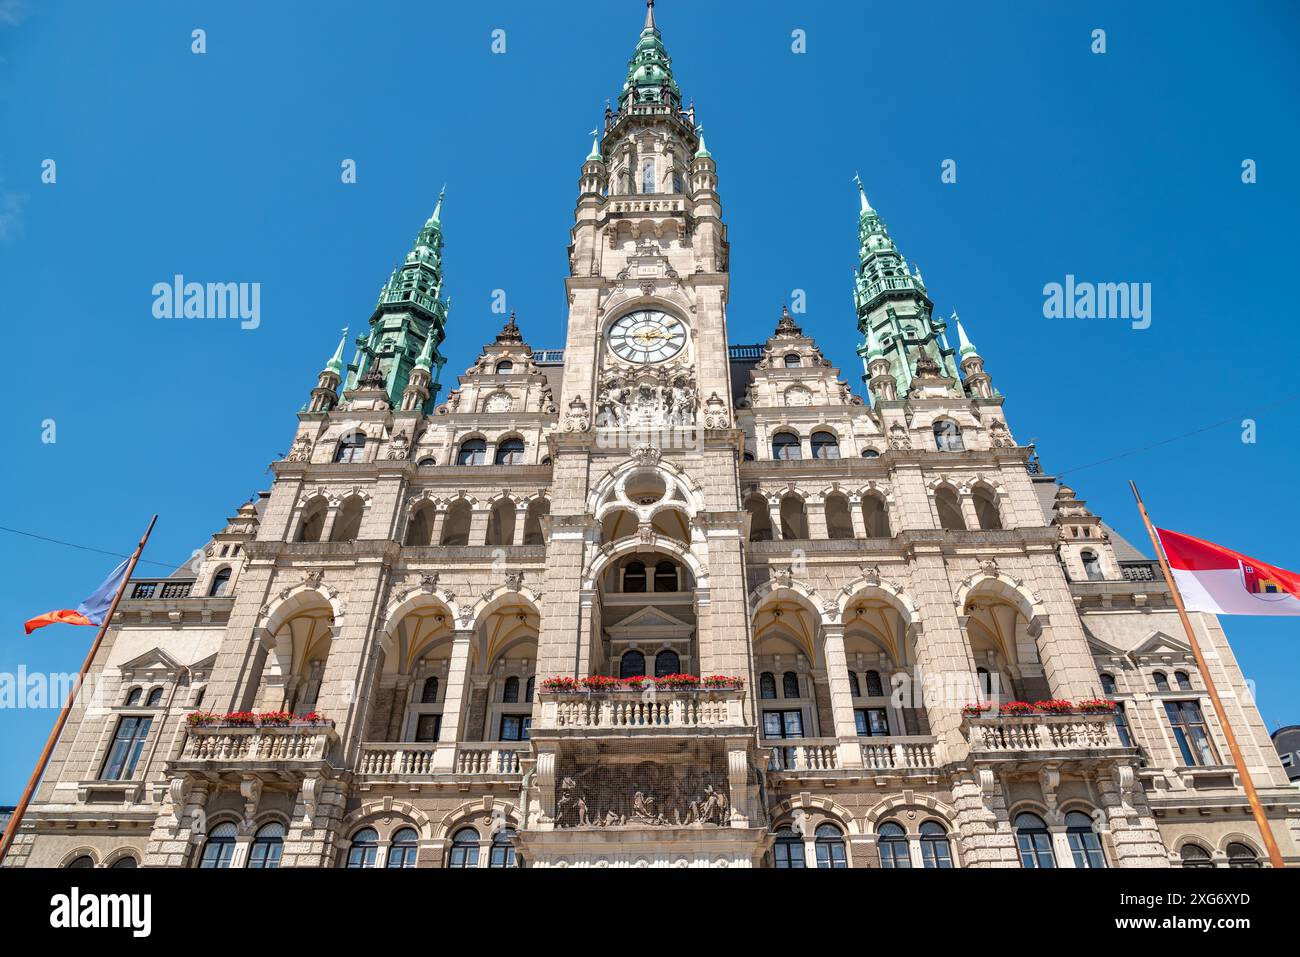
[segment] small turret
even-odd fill
[[[319,374],[316,388],[312,390],[311,401],[308,408],[308,412],[328,412],[338,403],[338,388],[342,381],[344,368],[343,361],[343,352],[347,338],[348,330],[345,326],[342,336],[333,355]]]
[[[983,360],[968,336],[955,310],[951,317],[957,328],[961,372],[965,375],[965,383],[970,396],[978,398],[992,398],[994,394],[991,383],[991,377],[985,372]]]

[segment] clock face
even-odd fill
[[[651,363],[664,361],[676,355],[683,349],[686,339],[686,326],[676,317],[657,310],[641,310],[623,316],[613,324],[608,333],[609,346],[617,356],[627,361],[637,363]]]

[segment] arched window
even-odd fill
[[[1229,868],[1260,868],[1261,864],[1255,851],[1248,845],[1238,842],[1228,843],[1226,850]]]
[[[146,701],[146,707],[158,707],[161,705],[163,696],[163,687],[156,687],[150,691],[149,695]]]
[[[495,502],[492,506],[489,516],[485,542],[489,546],[512,546],[514,541],[516,522],[516,510],[514,502],[506,496]]]
[[[490,850],[489,863],[489,868],[511,868],[515,866],[515,850],[514,845],[515,831],[510,828],[502,828],[494,836]]]
[[[1043,819],[1032,813],[1025,812],[1016,816],[1014,823],[1022,868],[1055,868],[1055,861],[1050,834]]]
[[[519,703],[520,683],[518,676],[508,676],[503,684],[502,699],[502,703]]]
[[[75,858],[66,865],[66,869],[87,869],[96,867],[93,860],[89,855],[82,855]]]
[[[993,490],[983,485],[978,485],[973,489],[972,498],[974,507],[980,528],[984,530],[1001,530],[1003,526],[999,510]]]
[[[525,692],[526,700],[530,702],[534,700],[535,682],[535,676],[531,676],[527,679]]]
[[[499,443],[495,457],[495,464],[502,465],[515,465],[524,464],[525,442],[519,438],[509,438]]]
[[[801,356],[797,353],[789,353],[784,356],[783,360],[785,368],[795,368],[801,366]]]
[[[1189,691],[1193,690],[1190,678],[1187,672],[1181,671],[1176,671],[1174,675],[1176,684],[1179,690],[1184,691]]]
[[[439,681],[437,676],[431,676],[425,680],[422,689],[420,701],[423,704],[434,704],[438,702],[439,686]]]
[[[882,680],[879,672],[875,670],[869,670],[864,674],[867,697],[885,697]]]
[[[257,829],[251,848],[247,866],[253,869],[275,869],[279,867],[282,855],[285,832],[284,825],[278,822],[270,822]]]
[[[478,845],[479,835],[473,828],[467,827],[459,830],[455,833],[450,853],[448,866],[454,868],[473,868],[478,866],[479,849]]]
[[[880,457],[880,452],[872,448],[865,448],[861,453],[861,457],[866,458],[876,458]]]
[[[640,561],[632,561],[625,567],[623,579],[623,593],[644,593],[647,589],[647,577],[645,564]]]
[[[848,500],[842,494],[831,494],[825,498],[825,518],[828,538],[834,540],[845,540],[854,538],[854,531],[850,515]]]
[[[128,854],[121,857],[111,865],[111,869],[136,869],[138,866],[138,860],[133,856]]]
[[[755,493],[745,500],[745,508],[750,520],[749,533],[749,541],[754,542],[771,541],[773,537],[773,531],[768,503],[764,497]]]
[[[1108,695],[1113,695],[1117,693],[1117,686],[1114,677],[1107,673],[1100,674],[1100,681],[1102,692]]]
[[[319,498],[312,501],[307,507],[301,520],[296,539],[300,542],[317,542],[321,540],[327,511],[327,503]]]
[[[790,827],[778,829],[773,847],[774,865],[776,869],[802,869],[807,868],[803,843],[799,835]]]
[[[935,502],[941,528],[965,531],[967,527],[961,509],[956,491],[949,486],[942,486],[935,491]]]
[[[796,460],[801,458],[801,450],[799,437],[793,433],[783,431],[775,434],[772,439],[772,455],[775,460]]]
[[[782,681],[782,698],[800,698],[800,688],[798,675],[794,672],[790,671],[784,673]]]
[[[1166,692],[1171,691],[1166,673],[1159,671],[1155,671],[1152,675],[1154,685],[1157,691]]]
[[[513,362],[509,360],[503,360],[498,362],[495,368],[495,372],[498,374],[507,374],[512,372],[514,367]]]
[[[472,438],[462,442],[457,453],[456,464],[461,466],[470,465],[481,465],[486,463],[486,441],[480,438]]]
[[[760,677],[760,699],[777,699],[775,677],[772,672],[763,672]]]
[[[128,691],[123,706],[130,707],[138,706],[142,697],[143,689],[139,687],[133,687]]]
[[[824,431],[817,431],[812,434],[810,441],[813,459],[838,459],[840,455],[838,441],[834,434]]]
[[[782,499],[780,507],[780,515],[782,538],[789,540],[804,540],[809,538],[808,525],[804,502],[797,495],[789,494]]]
[[[1093,827],[1092,819],[1085,813],[1073,810],[1065,815],[1067,839],[1076,868],[1086,868],[1101,869],[1107,866],[1098,836]]]
[[[441,542],[445,546],[462,546],[468,544],[469,535],[472,518],[472,508],[469,502],[462,498],[453,502],[449,507],[444,521]]]
[[[923,862],[923,866],[928,869],[951,869],[953,865],[950,845],[946,829],[936,821],[925,821],[920,827],[920,842]]]
[[[550,504],[545,498],[536,498],[529,504],[525,519],[524,545],[541,545],[545,543],[542,519],[549,516]]]
[[[893,821],[885,821],[877,829],[879,855],[881,867],[889,869],[911,869],[911,862],[906,832],[902,826]]]
[[[863,496],[862,505],[865,531],[867,536],[873,538],[888,538],[891,534],[885,500],[878,495],[868,494]]]
[[[844,840],[842,831],[833,824],[823,823],[817,827],[815,834],[815,844],[817,867],[822,869],[848,868]]]
[[[678,592],[678,571],[676,566],[673,562],[664,560],[656,564],[654,576],[654,592]]]
[[[850,671],[848,675],[850,687],[852,697],[856,698],[861,696],[859,681],[856,673]]]
[[[1203,847],[1194,843],[1187,843],[1180,850],[1180,857],[1183,868],[1212,868],[1214,865],[1210,855]]]
[[[418,832],[413,828],[406,827],[399,830],[392,837],[386,865],[387,869],[409,869],[415,867],[418,853]]]
[[[742,462],[754,462],[755,458],[753,453],[747,450],[742,453]]]
[[[203,869],[222,869],[229,868],[234,849],[237,827],[233,822],[224,822],[212,828],[203,847],[199,867]]]
[[[330,540],[334,542],[354,541],[358,538],[363,518],[365,505],[364,501],[360,496],[354,495],[345,499],[336,517],[335,522],[330,534]]]
[[[1099,580],[1103,578],[1100,561],[1096,553],[1090,550],[1086,550],[1081,553],[1081,558],[1083,566],[1084,572],[1088,580]]]
[[[378,850],[378,833],[374,828],[366,827],[356,832],[352,839],[347,858],[346,867],[350,869],[371,868],[375,867]]]
[[[950,419],[942,419],[934,423],[933,430],[937,451],[954,452],[964,451],[964,445],[960,426],[954,421]]]
[[[366,441],[366,436],[360,432],[354,432],[342,437],[336,449],[334,463],[358,463],[363,461]]]
[[[227,567],[219,570],[213,578],[209,591],[209,597],[220,597],[224,596],[228,588],[232,573],[231,568]]]
[[[620,660],[620,678],[640,677],[645,675],[645,657],[642,652],[631,650],[623,653]]]
[[[435,466],[437,463],[436,458],[432,457],[427,457],[418,461],[417,466],[420,467],[428,467]]]
[[[660,677],[681,673],[680,659],[677,653],[671,650],[662,650],[655,656],[655,677]]]
[[[434,506],[428,503],[424,503],[416,508],[408,523],[405,540],[405,544],[411,546],[429,546],[432,542],[432,519],[434,515]]]

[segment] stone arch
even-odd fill
[[[836,615],[840,621],[846,620],[849,604],[861,598],[879,598],[894,607],[909,626],[919,630],[922,626],[922,616],[920,608],[914,599],[895,582],[884,579],[873,569],[843,587],[836,601]]]
[[[386,836],[381,833],[381,840],[385,840],[401,826],[414,825],[419,833],[422,840],[431,840],[435,835],[435,825],[429,817],[414,804],[396,799],[390,795],[381,800],[364,803],[340,822],[335,843],[338,849],[346,848],[350,843],[352,833],[365,823],[369,823],[368,819],[380,815],[404,817],[405,821],[390,828]]]
[[[858,818],[849,810],[828,797],[802,793],[793,796],[777,805],[771,810],[771,819],[775,826],[797,810],[816,811],[833,818],[843,825],[849,835],[861,835],[863,832]]]
[[[500,807],[507,826],[517,828],[521,826],[521,818],[518,807],[511,802],[502,800],[489,796],[477,801],[468,801],[449,811],[431,827],[433,839],[448,839],[458,829],[465,826],[474,827],[479,833],[481,839],[485,836],[484,831],[491,823],[493,811]]]
[[[963,580],[953,600],[958,614],[962,614],[971,596],[982,591],[992,591],[1012,602],[1028,622],[1043,624],[1047,618],[1046,609],[1038,595],[1027,588],[1022,580],[1014,578],[992,566],[984,568]]]
[[[917,809],[925,818],[936,817],[948,828],[950,836],[957,833],[956,821],[957,813],[955,808],[927,794],[914,793],[909,797],[903,794],[894,795],[883,799],[868,810],[863,817],[873,833],[883,821],[909,809]]]
[[[697,592],[709,588],[708,568],[696,558],[689,547],[671,538],[654,533],[647,541],[638,537],[630,537],[602,546],[589,561],[582,577],[582,588],[593,589],[602,572],[613,562],[622,556],[638,552],[658,551],[670,555],[688,567],[695,580]]]
[[[818,592],[795,579],[787,581],[770,580],[759,584],[750,592],[749,599],[751,617],[758,612],[765,603],[783,598],[791,599],[805,605],[821,625],[835,624],[838,613],[835,609],[835,604],[823,599]]]
[[[665,487],[664,495],[655,506],[676,501],[692,518],[705,507],[703,488],[685,472],[674,464],[660,459],[657,450],[649,449],[643,450],[637,449],[632,457],[612,469],[592,488],[587,501],[587,509],[600,521],[605,510],[614,507],[630,508],[639,514],[652,508],[632,501],[625,492],[628,481],[637,474],[655,473],[663,480]],[[680,498],[674,497],[674,492],[680,493]]]
[[[338,591],[323,584],[312,585],[304,582],[282,591],[278,600],[262,608],[259,615],[260,627],[264,633],[264,640],[281,628],[283,624],[303,610],[315,604],[324,603],[331,608],[336,625],[346,612],[346,604],[338,598]]]
[[[459,617],[459,629],[464,630],[476,629],[486,616],[509,601],[520,601],[530,606],[533,612],[540,618],[541,614],[538,603],[540,595],[528,587],[511,588],[502,584],[480,598],[471,608],[462,610]]]
[[[73,861],[84,856],[88,857],[92,860],[93,866],[97,868],[103,866],[97,850],[90,846],[80,846],[65,854],[60,859],[60,863],[56,866],[60,869],[65,869]]]
[[[112,868],[119,861],[127,857],[131,857],[135,859],[138,866],[143,864],[144,853],[142,849],[129,845],[123,845],[107,852],[101,862],[95,866],[106,868]]]
[[[386,608],[383,620],[378,630],[378,638],[387,660],[397,663],[399,658],[414,658],[415,652],[421,649],[404,649],[399,646],[398,630],[408,615],[426,613],[445,613],[448,627],[452,628],[462,613],[455,602],[443,591],[434,587],[417,586],[391,600]],[[401,665],[410,664],[402,660]]]

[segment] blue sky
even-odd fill
[[[0,303],[10,344],[4,526],[115,551],[129,551],[152,511],[161,514],[147,558],[179,563],[269,478],[267,464],[287,450],[299,409],[344,325],[361,328],[392,265],[403,255],[446,182],[448,373],[461,371],[502,321],[489,308],[500,287],[534,348],[563,344],[565,253],[580,167],[607,98],[617,95],[644,13],[638,0],[598,3],[30,3],[0,0]],[[856,385],[859,372],[849,278],[856,254],[855,169],[907,258],[920,265],[940,313],[958,309],[1006,400],[1012,429],[1132,542],[1146,545],[1125,481],[1136,478],[1157,521],[1297,570],[1294,498],[1297,465],[1293,363],[1294,225],[1300,203],[1296,9],[1292,4],[746,3],[659,1],[658,20],[685,96],[694,99],[717,165],[732,245],[731,337],[737,343],[764,339],[795,288],[807,292],[806,328]],[[59,625],[24,639],[20,622],[37,612],[74,605],[105,577],[113,558],[0,533],[0,672],[76,670],[92,632]],[[1300,625],[1284,619],[1224,619],[1269,725],[1300,722]],[[261,282],[261,324],[153,319],[151,286],[178,273],[200,281]],[[1091,281],[1152,283],[1152,324],[1043,318],[1043,286],[1069,274]],[[0,804],[16,801],[55,712],[0,710]],[[1230,423],[1111,462],[1119,454],[1224,421]],[[340,163],[357,160],[358,183],[340,183]],[[207,53],[191,53],[192,29],[207,30]],[[1241,183],[1243,159],[1258,162],[1258,183]],[[41,162],[57,161],[57,183],[41,184]],[[1093,29],[1106,30],[1106,54],[1090,52]],[[943,160],[957,161],[957,183],[940,182]],[[1257,420],[1257,442],[1242,443],[1243,418]],[[492,30],[505,29],[506,53],[491,53]],[[793,30],[806,30],[806,53],[791,52]],[[40,441],[45,419],[57,422],[57,442]]]

